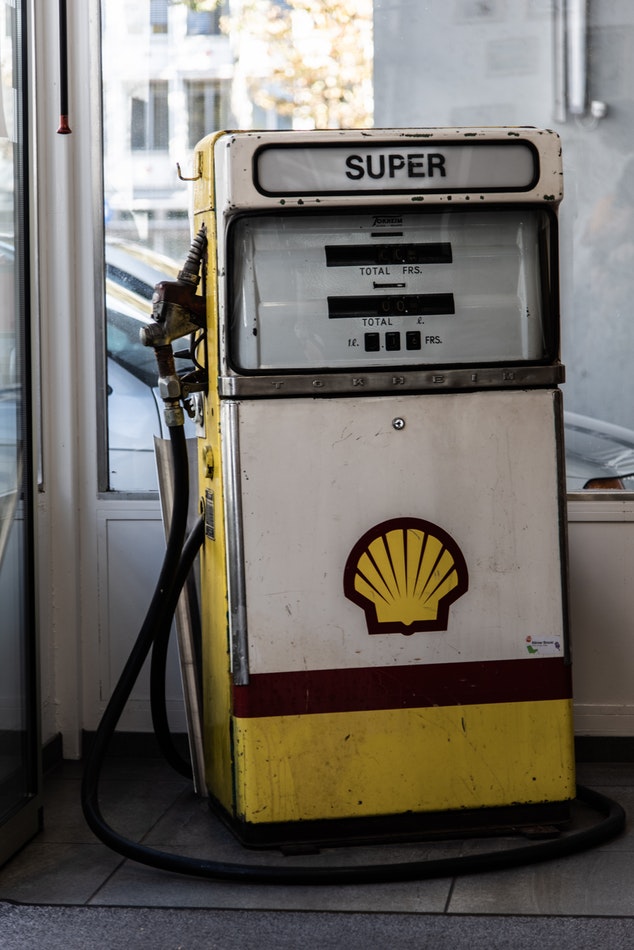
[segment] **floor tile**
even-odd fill
[[[36,840],[31,844],[0,871],[0,899],[43,904],[85,904],[93,894],[111,875],[122,861],[121,857],[115,854],[100,843],[92,844],[47,844]]]
[[[209,881],[172,875],[127,862],[91,900],[91,905],[162,906],[285,910],[380,911],[412,913],[442,913],[446,905],[452,881],[446,879],[406,883],[367,885],[281,886]]]
[[[99,803],[104,820],[115,830],[126,837],[139,841],[163,817],[186,786],[186,782],[177,776],[173,778],[164,772],[145,775],[133,774],[129,777],[107,773],[99,787]],[[81,801],[81,783],[73,781],[67,782],[62,779],[53,779],[47,786],[44,803],[44,840],[48,842],[89,842],[95,840],[83,816]]]
[[[634,788],[618,785],[611,787],[603,787],[595,784],[594,788],[608,798],[612,800],[623,808],[626,814],[626,822],[624,831],[616,837],[599,845],[600,850],[634,851]],[[597,820],[596,812],[593,821]]]
[[[398,910],[413,912],[443,912],[448,897],[451,883],[450,879],[382,885],[282,886],[210,881],[164,873],[127,861],[93,898],[92,904],[117,904],[124,900],[135,905],[160,906],[176,905],[186,907],[299,909]],[[207,803],[190,793],[182,793],[142,842],[148,847],[235,865],[290,867],[324,867],[419,861],[429,857],[459,854],[460,842],[453,842],[435,847],[428,844],[393,846],[324,849],[317,854],[286,856],[277,850],[257,851],[244,848],[210,810]]]
[[[634,763],[612,763],[595,762],[591,763],[577,763],[576,770],[577,783],[591,787],[616,787],[621,786],[634,787]]]
[[[634,863],[631,854],[596,849],[582,854],[505,871],[456,879],[448,909],[449,913],[509,914],[629,916],[634,915]]]

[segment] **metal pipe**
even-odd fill
[[[225,482],[225,505],[230,527],[227,539],[228,584],[231,607],[229,621],[233,681],[237,685],[247,685],[249,681],[249,670],[245,572],[242,521],[241,470],[239,452],[239,404],[235,402],[227,402],[224,407],[226,425],[224,429],[227,456],[230,461]]]
[[[203,717],[197,665],[192,602],[196,596],[195,590],[191,590],[190,583],[194,586],[194,578],[190,577],[179,598],[175,614],[179,660],[183,692],[194,789],[200,797],[207,797],[203,737]],[[174,474],[172,470],[169,439],[154,438],[154,442],[159,476],[160,496],[165,532],[168,538],[171,525],[171,514],[174,503]],[[190,470],[194,471],[197,461],[197,439],[187,439],[187,448]],[[198,499],[197,493],[191,492],[188,523],[191,528],[195,519]]]
[[[67,31],[67,11],[66,0],[59,0],[59,70],[60,92],[60,109],[59,126],[57,130],[57,134],[70,134],[72,131],[69,125],[68,86],[68,54]]]
[[[588,0],[567,0],[567,105],[569,114],[575,116],[584,116],[587,112],[587,94],[588,72],[587,66],[588,48]]]
[[[566,0],[555,0],[554,8],[554,120],[558,123],[565,123],[567,118],[567,52]]]

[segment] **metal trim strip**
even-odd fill
[[[559,386],[565,379],[564,365],[557,363],[544,366],[512,366],[453,368],[433,368],[426,370],[395,369],[387,372],[369,371],[333,373],[261,375],[253,376],[220,376],[217,381],[220,397],[233,398],[302,396],[356,395],[386,393],[453,391],[457,390],[516,389]]]
[[[229,460],[225,479],[225,513],[227,529],[227,577],[230,609],[228,618],[233,680],[236,685],[245,685],[249,683],[248,642],[246,599],[246,583],[244,571],[244,559],[242,501],[240,482],[239,403],[230,403],[225,406],[226,422],[223,431],[226,442],[223,453],[225,458]]]

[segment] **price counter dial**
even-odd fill
[[[518,207],[494,211],[413,213],[378,219],[371,214],[292,213],[251,215],[235,218],[229,231],[230,265],[230,356],[235,369],[242,372],[389,368],[393,366],[465,365],[543,361],[553,356],[548,351],[550,230],[553,220],[548,211]]]

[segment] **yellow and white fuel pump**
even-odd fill
[[[567,643],[565,534],[558,314],[557,206],[563,194],[559,138],[551,131],[521,128],[220,133],[196,147],[195,226],[205,225],[209,247],[206,279],[208,392],[199,447],[200,485],[206,536],[202,557],[203,683],[208,791],[241,840],[251,845],[399,836],[450,829],[563,823],[575,793],[570,667]]]

